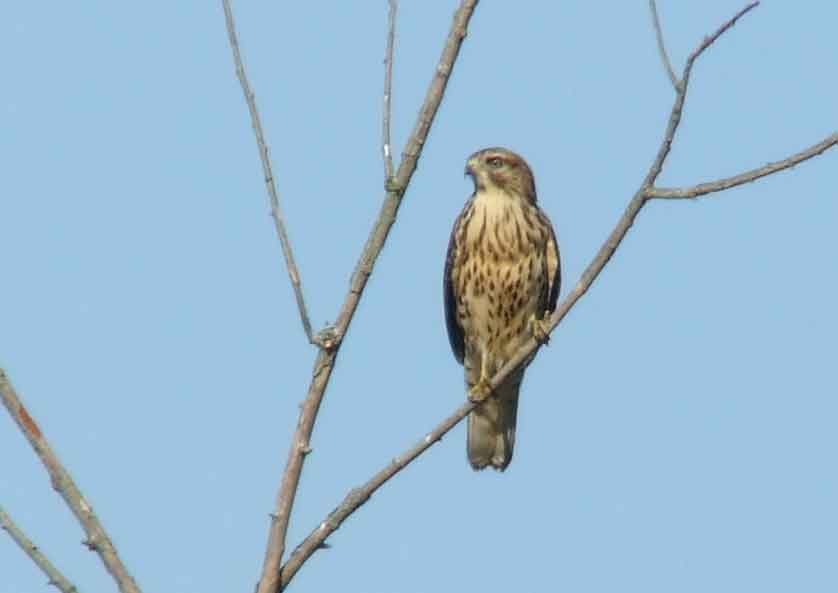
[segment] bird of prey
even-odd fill
[[[545,321],[556,305],[560,284],[560,265],[558,245],[549,219],[537,204],[534,177],[524,158],[507,149],[495,147],[476,152],[468,159],[465,171],[473,179],[475,190],[454,224],[449,244],[444,274],[444,299],[448,336],[455,357],[464,367],[469,400],[482,403],[468,417],[467,453],[470,464],[476,471],[488,466],[503,471],[511,461],[514,446],[519,391],[524,372],[523,368],[510,376],[492,393],[489,381],[493,376],[530,337],[546,342]]]

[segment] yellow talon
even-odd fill
[[[549,317],[545,316],[543,319],[539,319],[533,314],[530,318],[529,322],[531,331],[534,338],[540,345],[547,345],[550,339],[549,332]]]
[[[473,386],[468,390],[468,399],[474,403],[479,403],[486,400],[493,391],[489,382],[485,377],[481,377],[481,379]]]

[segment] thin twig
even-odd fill
[[[389,232],[395,221],[402,199],[414,172],[423,147],[443,96],[471,17],[479,0],[461,0],[437,66],[396,173],[388,186],[380,212],[354,270],[346,296],[332,331],[331,347],[321,349],[316,358],[308,392],[302,404],[297,427],[293,436],[288,458],[276,499],[261,578],[257,587],[257,593],[275,593],[291,580],[279,572],[285,549],[287,529],[305,459],[311,451],[310,440],[317,414],[330,378],[341,343],[346,334],[375,263],[386,241]]]
[[[398,7],[398,0],[389,0],[388,23],[388,28],[384,64],[385,73],[384,78],[382,127],[382,153],[385,171],[385,189],[391,181],[394,172],[391,148],[391,115],[392,81],[396,19]]]
[[[77,587],[68,580],[14,522],[0,505],[0,529],[7,531],[16,544],[24,551],[49,579],[48,583],[53,585],[63,593],[78,593]]]
[[[25,436],[45,467],[50,476],[53,488],[61,495],[81,525],[86,534],[85,546],[97,553],[122,593],[140,593],[139,587],[122,562],[110,538],[92,508],[79,489],[52,449],[35,421],[22,403],[4,371],[0,368],[0,395],[4,405]]]
[[[317,337],[313,335],[310,321],[304,299],[300,274],[296,265],[290,241],[286,229],[284,217],[280,205],[269,154],[255,100],[255,96],[248,80],[241,55],[232,11],[229,0],[222,0],[229,42],[232,50],[237,75],[250,112],[251,120],[260,157],[266,186],[270,201],[271,213],[280,242],[289,278],[293,288],[299,313],[305,334],[310,343],[321,346]]]
[[[677,92],[679,88],[679,82],[674,70],[665,46],[662,28],[656,4],[656,0],[649,0],[649,4],[656,36],[659,53],[665,70],[674,88]]]
[[[641,186],[634,195],[619,221],[573,289],[552,314],[549,320],[548,333],[552,332],[587,291],[604,268],[623,239],[645,203],[652,197],[669,197],[656,195],[653,186],[662,169],[679,124],[691,68],[696,58],[745,13],[755,7],[756,2],[741,11],[701,44],[690,56],[684,71],[683,81],[672,109],[666,131],[655,159]],[[282,570],[283,582],[287,582],[316,550],[322,548],[327,538],[384,484],[439,440],[476,407],[467,400],[422,439],[393,460],[363,485],[350,491],[341,504],[332,511],[303,541],[293,552]],[[529,360],[541,345],[533,339],[529,339],[489,382],[493,391],[509,376]],[[771,174],[818,155],[838,143],[838,135],[833,135],[821,143],[784,161],[785,167],[775,167],[759,176]],[[753,179],[743,179],[740,184]]]
[[[661,199],[687,199],[696,198],[704,195],[729,189],[793,167],[804,161],[819,155],[838,144],[838,133],[834,133],[822,141],[783,160],[769,163],[761,167],[733,176],[711,182],[702,183],[691,187],[671,188],[653,187],[648,189],[646,193],[648,198]]]

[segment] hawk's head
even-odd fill
[[[525,160],[520,156],[510,150],[499,147],[492,147],[477,152],[470,156],[465,169],[465,173],[471,176],[475,184],[476,191],[493,190],[501,191],[515,197],[523,198],[533,203],[537,200],[533,175]]]

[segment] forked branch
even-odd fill
[[[820,142],[783,160],[769,163],[761,167],[733,176],[688,187],[675,188],[653,187],[648,188],[646,194],[648,198],[661,199],[688,199],[697,198],[712,193],[726,190],[793,167],[809,159],[819,155],[838,144],[838,133],[833,133]]]
[[[36,422],[21,401],[4,371],[0,368],[0,396],[4,405],[40,459],[50,476],[53,488],[61,495],[81,525],[86,534],[85,546],[97,553],[122,593],[140,593],[140,589],[120,558],[111,540],[100,521],[72,478],[50,446]]]
[[[745,7],[700,44],[690,55],[685,66],[680,84],[676,87],[677,95],[658,152],[644,180],[629,203],[624,213],[575,286],[549,318],[549,332],[553,331],[578,301],[587,292],[621,243],[645,203],[652,198],[693,197],[739,185],[794,166],[825,151],[838,143],[838,134],[834,134],[810,148],[779,162],[723,180],[686,189],[656,189],[654,184],[664,165],[679,125],[692,68],[695,60],[742,16],[756,6],[756,2]],[[328,537],[350,516],[371,497],[373,493],[439,440],[477,406],[467,400],[423,438],[393,460],[364,484],[350,491],[344,499],[304,540],[294,551],[283,568],[283,581],[290,578],[313,553],[322,547]],[[499,371],[489,382],[494,390],[531,357],[541,345],[531,338]]]

